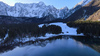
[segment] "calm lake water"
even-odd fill
[[[3,49],[3,46],[2,49],[0,52],[0,56],[100,56],[100,47],[99,49],[100,45],[98,42],[98,39],[94,38],[96,39],[91,38],[81,37],[77,37],[63,36],[56,36],[58,37],[49,38],[51,39],[42,40],[35,42],[28,42],[23,44],[17,45],[11,45],[10,48],[12,49],[9,49],[9,46],[5,46],[8,47]]]

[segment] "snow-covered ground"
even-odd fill
[[[81,36],[85,36],[82,34],[77,34],[77,28],[71,28],[66,25],[66,23],[58,22],[56,23],[54,23],[46,24],[46,26],[52,25],[56,25],[61,27],[62,28],[62,32],[64,33],[56,34],[51,34],[47,33],[45,36],[35,37],[28,38],[28,36],[26,39],[26,37],[21,40],[21,42],[25,42],[30,41],[28,40],[35,41],[37,39],[45,39],[56,36],[63,35],[68,35]],[[40,27],[41,27],[45,24],[39,24],[41,25],[37,25]],[[18,38],[17,41],[19,41]]]
[[[71,28],[66,25],[66,23],[58,22],[56,23],[51,23],[47,25],[46,23],[47,27],[49,25],[56,25],[61,27],[62,28],[62,32],[64,33],[58,34],[56,35],[84,35],[82,34],[77,34],[77,28]],[[40,24],[39,27],[41,27],[45,24]]]
[[[15,38],[15,42],[19,42],[19,41],[24,43],[28,41],[36,41],[38,39],[47,39],[51,37],[58,36],[59,34],[58,35],[54,34],[48,34],[48,32],[45,36],[35,37],[29,37],[31,38],[27,37],[20,39],[22,40],[16,39]]]
[[[34,41],[38,39],[47,39],[51,37],[62,35],[66,35],[79,36],[85,36],[82,34],[77,34],[77,28],[71,28],[66,25],[66,23],[58,22],[54,23],[46,24],[46,26],[52,25],[56,25],[61,27],[63,33],[57,34],[52,34],[46,33],[46,35],[45,36],[35,37],[30,37],[30,39],[27,35],[26,37],[19,40],[18,38],[13,41],[18,42],[19,42],[19,41],[24,43],[25,42],[30,41]],[[5,40],[8,36],[8,35],[7,33],[4,38]],[[37,25],[40,27],[41,27],[45,24],[39,24],[41,25]]]
[[[77,34],[77,30],[76,32],[77,28],[71,28],[66,25],[66,23],[58,22],[56,23],[54,23],[46,24],[46,26],[52,25],[56,25],[61,27],[62,28],[62,32],[64,33],[56,34],[52,34],[46,33],[46,35],[45,36],[35,37],[28,38],[28,36],[24,38],[23,37],[20,41],[24,43],[25,42],[30,41],[34,41],[38,39],[47,39],[51,37],[62,35],[68,35],[81,36],[85,36],[82,34]],[[39,24],[41,25],[37,25],[40,27],[41,27],[45,24]],[[14,40],[17,42],[19,42],[19,39]]]

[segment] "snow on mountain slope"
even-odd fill
[[[84,6],[93,0],[82,0],[82,1],[78,3],[78,4],[74,6],[74,8],[78,5]]]
[[[6,5],[5,3],[1,2],[0,3],[0,7],[3,7],[1,8],[0,9],[0,15],[12,16],[17,17],[34,17],[41,18],[47,16],[52,15],[52,18],[62,18],[63,13],[59,13],[65,10],[66,11],[69,9],[66,7],[68,9],[65,9],[65,8],[61,10],[57,9],[53,6],[48,5],[50,6],[46,6],[43,2],[35,3],[27,4],[17,3],[13,6]],[[64,11],[64,13],[65,13],[65,12]]]
[[[8,5],[2,2],[0,2],[0,15],[7,15],[6,11],[8,10],[6,10],[9,6]]]
[[[70,9],[70,10],[66,7],[60,9],[56,9],[55,7],[50,5],[48,6],[45,5],[44,2],[34,3],[29,4],[17,3],[13,6],[10,6],[2,2],[0,2],[0,15],[12,16],[17,17],[35,17],[40,18],[49,17],[45,20],[50,20],[58,18],[64,19],[68,17],[72,14],[77,10],[91,1],[92,0],[83,0],[83,1],[77,4],[74,8]]]
[[[67,7],[63,7],[65,8],[61,8],[59,14],[61,17],[60,18],[64,19],[65,15],[67,15],[67,14],[69,10]]]
[[[65,15],[65,19],[72,15],[73,13],[87,4],[93,0],[83,0],[80,2],[67,12],[66,17]]]

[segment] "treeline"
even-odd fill
[[[68,22],[67,24],[69,27],[73,27],[78,28],[77,31],[78,34],[81,33],[85,34],[83,35],[94,36],[100,36],[100,21],[76,21],[72,22]]]
[[[27,24],[29,23],[24,24],[26,23],[23,23],[19,24],[0,24],[0,38],[2,38],[3,39],[8,32],[8,37],[9,39],[13,39],[17,37],[24,38],[22,37],[30,36],[28,37],[35,36],[33,37],[45,36],[46,33],[58,34],[62,32],[62,30],[60,26],[52,25],[47,25],[49,26],[44,25],[41,29],[38,25],[39,24],[33,24],[31,23]]]

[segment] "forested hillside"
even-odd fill
[[[100,0],[92,0],[91,2],[81,8],[71,15],[71,16],[66,19],[66,21],[75,21],[79,19],[83,19],[86,20],[88,17],[90,17],[89,19],[91,19],[91,15],[92,15],[98,11],[97,15],[96,16],[94,16],[94,20],[97,19],[97,16],[99,16],[99,14],[98,13],[100,12],[98,10],[100,9]],[[93,18],[92,19],[93,20]],[[93,17],[93,16],[92,17]],[[96,18],[95,18],[96,17]]]

